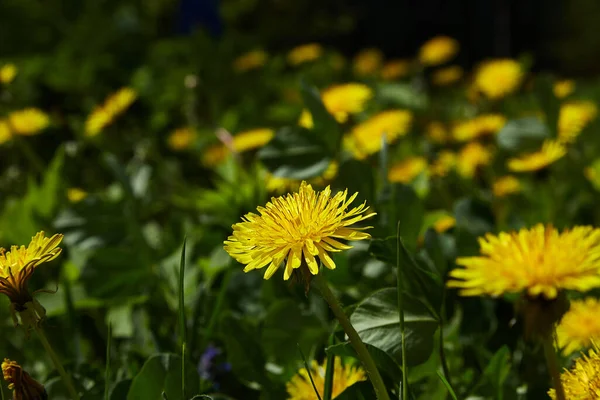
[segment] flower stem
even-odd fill
[[[330,288],[322,272],[314,276],[312,281],[330,307],[342,327],[349,338],[350,342],[362,363],[364,368],[370,379],[375,391],[377,399],[382,400],[390,400],[384,383],[374,362],[365,345],[351,323],[344,311],[341,304]]]
[[[551,376],[556,395],[556,400],[566,400],[565,394],[561,379],[560,372],[558,365],[556,354],[553,343],[553,338],[552,334],[548,334],[542,339],[544,351],[545,358],[548,370]]]
[[[73,400],[79,400],[80,397],[75,389],[70,376],[66,372],[59,359],[49,342],[42,328],[39,326],[34,325],[34,328],[43,346],[53,362],[55,367],[58,371],[70,395]]]

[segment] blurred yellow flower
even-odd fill
[[[512,158],[508,160],[508,168],[512,171],[518,172],[535,171],[545,168],[564,156],[566,153],[566,148],[559,142],[547,140],[545,141],[540,150],[530,153],[522,155],[516,158]]]
[[[268,56],[266,52],[262,50],[254,50],[243,54],[236,58],[233,63],[233,69],[238,72],[244,72],[250,70],[259,68],[265,65],[268,58]]]
[[[316,43],[310,43],[293,48],[288,54],[287,58],[289,63],[294,66],[297,66],[304,63],[316,60],[322,56],[324,52],[322,46]]]
[[[366,104],[373,96],[373,92],[371,88],[366,85],[359,83],[347,83],[329,87],[322,92],[321,97],[323,104],[329,113],[333,115],[336,120],[341,123],[346,122],[350,114],[356,114],[364,111]],[[299,125],[308,129],[312,129],[313,125],[313,121],[312,116],[308,110],[303,110],[299,121]]]
[[[581,101],[577,102],[571,102],[563,104],[560,109],[558,124],[558,136],[560,141],[567,143],[574,141],[581,132],[597,115],[597,107],[593,102],[587,101]]]
[[[12,138],[12,135],[8,121],[0,120],[0,145],[8,141]]]
[[[248,151],[260,148],[267,144],[275,135],[275,130],[268,128],[257,128],[241,132],[231,137],[231,143],[218,144],[210,147],[204,151],[202,159],[203,164],[207,166],[213,166],[218,164],[224,160],[231,151],[238,153],[242,153]]]
[[[382,67],[380,73],[382,79],[389,81],[399,79],[404,77],[408,75],[410,71],[411,67],[411,60],[396,59],[398,60],[391,60],[385,63]]]
[[[425,129],[425,134],[427,138],[431,141],[435,143],[444,143],[448,141],[449,137],[449,133],[444,123],[437,121],[433,121],[428,123]]]
[[[35,380],[15,361],[5,358],[1,365],[4,380],[8,383],[8,389],[13,391],[12,399],[17,400],[35,400],[48,399],[48,395],[43,385]]]
[[[196,133],[192,128],[188,127],[184,127],[175,130],[170,133],[167,139],[167,143],[170,148],[175,151],[179,151],[187,149],[195,142],[196,138]]]
[[[298,190],[301,184],[301,180],[278,177],[268,174],[266,178],[266,187],[268,191],[272,193],[283,194],[296,191]],[[337,162],[333,161],[329,165],[327,169],[319,176],[309,179],[307,183],[318,187],[322,187],[326,185],[337,176],[339,167]]]
[[[36,108],[28,108],[22,110],[11,112],[8,117],[8,122],[12,132],[21,135],[34,135],[47,128],[50,123],[50,119],[48,115],[42,111]]]
[[[315,393],[315,387],[319,394],[320,398],[323,398],[324,392],[326,368],[327,361],[326,358],[320,366],[314,359],[311,363],[310,378],[308,371],[304,368],[300,369],[296,375],[285,385],[288,393],[288,400],[317,400],[317,396]],[[344,392],[344,390],[358,382],[368,380],[365,371],[360,367],[349,364],[342,365],[340,357],[336,357],[334,361],[334,366],[332,388],[331,398],[334,399]]]
[[[365,76],[372,75],[376,74],[379,70],[383,62],[383,54],[380,50],[373,48],[361,50],[354,58],[353,63],[353,68],[356,75],[361,76]]]
[[[442,216],[434,222],[433,226],[434,230],[438,233],[443,233],[454,227],[456,224],[456,219],[453,217],[449,215],[446,215]]]
[[[532,297],[542,296],[549,300],[556,298],[560,290],[567,289],[583,292],[600,286],[600,230],[587,226],[578,226],[559,233],[554,227],[538,224],[532,228],[508,233],[502,232],[497,235],[487,234],[479,239],[481,256],[457,258],[456,264],[465,268],[457,268],[450,272],[451,279],[447,286],[461,289],[460,294],[464,296],[477,296],[482,295],[499,296],[505,293],[516,293],[523,292]]]
[[[517,90],[521,83],[524,74],[520,65],[517,61],[510,59],[497,59],[482,63],[477,70],[475,76],[475,84],[478,90],[482,92],[487,97],[491,99],[499,99]]]
[[[455,39],[445,36],[438,36],[429,40],[420,47],[419,54],[419,59],[422,64],[428,66],[432,66],[442,64],[453,58],[457,53],[459,49],[459,44]]]
[[[378,113],[354,127],[349,135],[346,139],[346,145],[356,158],[361,159],[380,151],[382,146],[382,140],[385,134],[387,144],[395,142],[398,138],[407,134],[411,127],[413,117],[411,112],[406,110],[389,110]]]
[[[420,174],[427,169],[427,161],[424,157],[414,156],[415,157],[410,157],[398,162],[391,166],[388,172],[388,180],[393,183],[409,183]]]
[[[459,152],[456,159],[456,167],[458,174],[465,178],[472,178],[480,166],[484,166],[489,164],[492,158],[492,154],[490,150],[477,142],[471,142],[464,146]]]
[[[595,189],[600,191],[600,158],[598,158],[589,166],[584,169],[584,174],[589,181]]]
[[[553,91],[556,97],[561,99],[566,97],[573,93],[575,89],[575,81],[571,80],[563,80],[555,83],[553,87]]]
[[[8,84],[12,82],[16,76],[18,71],[16,65],[12,64],[5,64],[0,67],[0,83],[4,84]]]
[[[296,268],[300,268],[301,278],[308,282],[310,274],[315,275],[319,272],[319,264],[316,258],[328,268],[333,270],[336,266],[329,253],[348,249],[352,247],[335,239],[352,240],[363,240],[371,237],[363,231],[369,227],[356,228],[350,226],[375,215],[375,213],[365,214],[369,209],[364,203],[348,211],[347,209],[356,197],[357,193],[348,198],[348,191],[339,192],[332,197],[330,186],[319,192],[315,192],[310,184],[302,182],[298,192],[274,198],[264,207],[258,207],[259,215],[250,212],[243,217],[243,221],[233,226],[233,233],[225,242],[225,250],[235,259],[246,266],[244,272],[268,266],[263,279],[269,279],[285,261],[284,280],[288,280]]]
[[[69,188],[67,191],[67,199],[72,203],[77,203],[85,199],[88,195],[86,191],[82,189],[77,187],[72,187],[74,188]]]
[[[582,300],[573,300],[571,301],[569,310],[565,313],[556,329],[558,347],[562,349],[563,354],[567,356],[576,351],[589,347],[593,342],[597,343],[600,339],[600,317],[600,302],[598,299],[589,297]]]
[[[495,197],[504,197],[516,193],[520,192],[522,189],[520,182],[517,178],[511,175],[508,175],[497,178],[494,182],[492,188],[493,193]]]
[[[434,71],[431,78],[434,85],[441,86],[447,86],[457,82],[461,79],[464,73],[463,69],[459,66],[449,66],[444,68]]]
[[[598,348],[594,345],[594,349],[590,350],[589,354],[581,357],[575,360],[575,365],[569,370],[564,371],[561,375],[561,381],[564,388],[566,399],[573,400],[593,400],[600,399],[600,359]],[[549,389],[548,394],[552,400],[558,400],[554,389]]]
[[[501,130],[506,123],[506,119],[504,116],[497,114],[484,114],[469,120],[455,123],[452,130],[453,138],[458,141],[470,141],[485,135],[495,134]]]
[[[107,97],[103,105],[96,107],[88,117],[85,124],[85,135],[89,137],[96,136],[118,116],[124,112],[137,98],[137,94],[132,88],[124,87]]]
[[[433,176],[443,177],[447,175],[452,169],[456,167],[457,162],[457,158],[456,154],[450,151],[446,150],[441,150],[434,161],[429,168],[429,173]]]

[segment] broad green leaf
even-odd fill
[[[387,288],[375,292],[360,303],[351,316],[351,322],[363,341],[384,351],[400,363],[401,359],[401,340],[397,295],[396,288]],[[434,341],[433,336],[439,323],[429,312],[424,304],[407,294],[404,298],[404,311],[407,366],[417,365],[427,360],[433,349]]]
[[[136,400],[140,399],[151,400],[161,400],[163,391],[170,400],[183,400],[187,399],[182,392],[181,357],[174,354],[162,353],[150,357],[145,363],[140,371],[133,379],[127,396],[127,400]],[[190,365],[186,370],[186,390],[190,393],[197,393],[199,389],[199,377],[194,367]]]
[[[299,127],[284,127],[278,131],[273,139],[257,153],[262,162],[274,176],[295,179],[305,179],[317,176],[323,173],[329,165],[331,160],[329,153],[324,143],[318,140],[306,129]]]
[[[521,152],[530,149],[535,149],[541,146],[542,141],[550,137],[550,133],[546,125],[540,119],[533,117],[524,118],[508,121],[497,135],[497,142],[500,147],[509,151],[516,152]]]

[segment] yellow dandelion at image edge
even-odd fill
[[[563,385],[565,393],[567,399],[595,400],[600,398],[600,356],[598,347],[594,346],[593,350],[590,350],[588,355],[583,355],[575,361],[575,365],[570,369],[564,371],[561,375],[561,381]],[[556,400],[557,397],[554,389],[549,389],[548,394],[552,400]]]
[[[447,283],[448,287],[458,288],[462,296],[478,296],[482,295],[499,296],[505,293],[525,292],[532,297],[542,296],[548,299],[556,298],[560,290],[574,290],[583,292],[600,286],[600,229],[584,226],[577,226],[559,233],[554,227],[539,224],[529,229],[522,229],[517,232],[502,232],[497,235],[489,234],[479,238],[480,256],[457,258],[456,263],[459,267],[450,272],[451,280]],[[533,264],[528,260],[537,260]]]
[[[347,210],[358,194],[356,193],[348,198],[348,190],[333,195],[329,186],[320,192],[315,192],[310,184],[303,181],[298,192],[271,199],[265,206],[256,208],[259,214],[247,213],[238,224],[233,225],[233,233],[225,242],[225,250],[240,263],[246,265],[244,272],[267,267],[263,277],[268,280],[285,260],[284,280],[288,280],[295,270],[305,265],[313,276],[320,272],[317,258],[326,268],[333,269],[337,266],[328,253],[343,251],[352,247],[337,240],[367,240],[371,235],[362,231],[371,227],[351,227],[356,223],[371,217],[376,213],[365,214],[368,209],[366,203]]]
[[[588,347],[594,342],[598,343],[600,340],[600,320],[597,315],[600,315],[600,301],[595,298],[589,297],[584,299],[571,301],[569,310],[563,316],[556,329],[556,334],[558,347],[562,349],[562,353],[566,356],[574,352]]]

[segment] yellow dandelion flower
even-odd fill
[[[597,108],[594,103],[587,101],[582,101],[578,102],[572,102],[564,104],[560,108],[558,124],[558,134],[559,140],[566,143],[573,142],[581,132],[597,115]]]
[[[556,97],[561,99],[566,97],[573,93],[575,89],[575,81],[571,80],[563,80],[555,83],[553,87],[553,91]]]
[[[5,84],[9,84],[13,81],[17,74],[18,70],[15,64],[6,64],[0,67],[0,83]]]
[[[510,175],[506,175],[496,179],[492,186],[492,190],[495,197],[504,197],[516,193],[520,192],[522,189],[520,181],[514,176]]]
[[[259,68],[265,65],[268,58],[268,56],[266,52],[262,50],[254,50],[243,54],[236,58],[233,63],[233,69],[238,72],[243,72]]]
[[[600,399],[600,357],[598,348],[591,349],[588,355],[584,355],[576,360],[574,366],[569,370],[565,370],[561,375],[561,379],[564,389],[566,398],[570,400],[593,400]],[[554,389],[550,389],[548,393],[552,400],[557,400],[556,394]]]
[[[447,150],[442,150],[438,155],[434,162],[430,165],[429,170],[430,175],[434,176],[443,177],[447,175],[452,169],[456,167],[457,162],[457,158],[456,154],[452,152]]]
[[[411,66],[411,62],[408,60],[399,59],[397,60],[391,60],[385,63],[381,68],[380,75],[383,80],[389,81],[396,80],[402,78],[406,76],[410,73]]]
[[[85,124],[85,132],[86,136],[91,137],[98,135],[104,128],[112,123],[114,119],[125,111],[137,98],[137,94],[132,88],[124,87],[108,97],[102,105],[98,107],[96,107],[88,117]]]
[[[44,386],[35,380],[15,361],[5,358],[1,365],[4,380],[8,383],[8,389],[13,390],[13,399],[18,400],[36,400],[47,399],[48,397]]]
[[[12,138],[12,135],[8,121],[0,120],[0,144],[2,144],[8,141]]]
[[[26,287],[36,267],[43,263],[53,260],[60,254],[61,250],[58,246],[64,235],[56,234],[49,238],[45,237],[44,232],[40,232],[32,238],[28,246],[12,246],[8,252],[0,248],[0,292],[8,296],[15,310],[20,312],[24,310],[25,304],[34,300]]]
[[[310,279],[306,269],[314,276],[320,271],[317,259],[327,267],[333,270],[336,266],[329,253],[348,249],[352,247],[335,239],[354,240],[363,240],[371,237],[363,231],[368,227],[359,228],[350,226],[371,217],[376,213],[365,213],[368,209],[365,203],[349,210],[347,209],[356,197],[357,193],[348,198],[348,191],[340,192],[333,196],[329,186],[320,192],[315,192],[310,184],[302,182],[298,192],[274,198],[263,207],[258,207],[259,215],[252,213],[246,214],[242,222],[233,225],[233,233],[225,242],[225,250],[240,263],[246,265],[244,272],[268,266],[264,274],[264,279],[269,279],[285,261],[284,280],[288,280],[296,268],[304,266],[300,271],[305,279]]]
[[[472,119],[455,123],[452,130],[453,138],[458,141],[470,141],[489,134],[495,134],[501,130],[506,123],[506,119],[504,116],[497,114],[484,114],[486,115],[481,115]]]
[[[353,61],[353,68],[356,75],[360,76],[364,76],[373,75],[378,72],[382,64],[383,60],[383,54],[380,50],[373,48],[365,49],[359,52],[355,57]]]
[[[444,215],[434,222],[433,226],[434,230],[438,233],[443,233],[454,227],[456,224],[456,219],[453,217],[449,215]]]
[[[323,55],[324,51],[322,46],[316,43],[310,43],[293,48],[288,54],[288,61],[291,65],[295,66],[315,60],[319,58]]]
[[[77,203],[85,199],[88,195],[87,191],[83,190],[82,188],[74,187],[73,188],[69,188],[67,191],[67,199],[72,203]]]
[[[563,354],[566,356],[576,351],[586,348],[600,340],[600,320],[597,315],[600,315],[600,301],[595,298],[588,298],[581,300],[575,300],[571,301],[569,310],[565,313],[556,329],[558,347],[562,349]]]
[[[585,176],[596,190],[600,190],[600,158],[595,160],[592,164],[584,169],[584,174]]]
[[[12,132],[21,135],[34,135],[40,132],[49,126],[50,122],[50,119],[48,115],[42,111],[36,108],[29,108],[13,112],[8,115],[8,122]]]
[[[298,190],[301,184],[301,180],[279,177],[268,174],[266,178],[266,187],[268,191],[272,193],[283,194],[296,191]],[[319,187],[323,187],[337,176],[339,166],[337,162],[333,161],[321,175],[308,180],[309,184]]]
[[[447,142],[449,137],[449,133],[444,123],[437,121],[433,121],[428,123],[425,129],[425,134],[427,138],[431,141],[435,143],[443,143]]]
[[[499,296],[505,293],[515,293],[524,292],[533,297],[542,296],[550,300],[556,298],[560,290],[567,289],[584,292],[596,287],[600,287],[600,230],[587,226],[579,226],[559,232],[553,227],[539,224],[530,229],[522,229],[518,232],[507,233],[503,232],[498,235],[488,234],[479,239],[481,256],[457,258],[456,264],[465,267],[454,269],[450,274],[452,279],[447,286],[460,288],[462,296],[475,296],[482,295]]]
[[[433,84],[439,86],[446,86],[451,85],[459,81],[462,77],[464,73],[463,69],[459,66],[448,66],[450,67],[443,68],[433,72],[431,79]]]
[[[315,392],[314,384],[321,398],[323,398],[324,392],[325,378],[327,359],[320,365],[314,360],[311,362],[310,377],[308,371],[304,368],[300,369],[296,375],[285,385],[288,393],[288,400],[317,400],[318,398]],[[368,380],[365,371],[360,367],[349,364],[342,365],[340,357],[334,358],[334,365],[332,393],[332,399],[338,397],[344,390],[358,382]]]
[[[170,148],[175,151],[179,151],[187,149],[195,142],[196,136],[195,131],[191,128],[187,127],[183,127],[175,130],[171,132],[167,139],[167,143]]]
[[[468,178],[472,178],[480,166],[484,166],[489,164],[492,158],[492,154],[490,150],[478,142],[471,142],[462,148],[457,156],[456,165],[457,172],[463,177]]]
[[[230,152],[228,148],[222,144],[216,144],[209,147],[203,151],[201,159],[203,165],[209,167],[213,167],[219,164],[226,159]]]
[[[459,44],[455,39],[445,36],[437,36],[423,44],[419,51],[419,59],[422,64],[428,66],[432,66],[442,64],[453,58],[457,53],[459,49]]]
[[[423,157],[416,156],[414,157],[410,157],[395,164],[388,170],[388,181],[395,183],[409,183],[420,174],[427,169],[427,160]]]
[[[218,144],[210,147],[204,151],[202,158],[203,164],[207,166],[214,166],[225,160],[232,150],[237,153],[242,153],[260,148],[267,144],[275,135],[275,130],[268,128],[257,128],[241,132],[231,137],[230,143]]]
[[[477,70],[475,76],[475,84],[478,90],[491,99],[499,99],[517,90],[522,81],[524,73],[520,65],[517,61],[510,59],[497,59],[483,63]]]
[[[398,138],[407,134],[411,127],[413,117],[411,112],[406,110],[388,110],[377,114],[357,125],[353,128],[346,142],[356,158],[361,159],[380,151],[382,146],[382,139],[385,135],[387,144],[395,142]]]
[[[513,158],[508,160],[508,168],[512,171],[518,172],[535,171],[545,168],[561,158],[566,154],[566,148],[561,143],[554,141],[548,141],[550,140],[544,142],[540,150],[520,156],[521,157]]]

